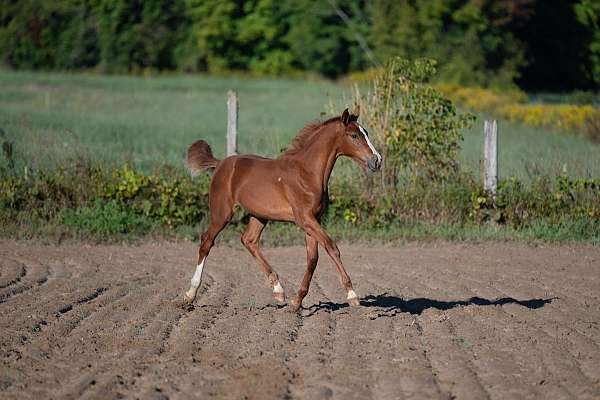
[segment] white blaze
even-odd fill
[[[368,135],[367,131],[360,125],[358,125],[360,131],[363,135],[367,143],[373,154],[377,157],[380,162],[382,161],[382,158],[380,154],[375,148],[369,138]]]

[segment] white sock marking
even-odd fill
[[[273,293],[283,293],[284,291],[279,281],[274,285]]]
[[[204,263],[206,258],[204,258],[200,264],[197,267],[193,276],[191,280],[191,290],[192,288],[196,289],[200,286],[202,278],[203,269]]]
[[[365,138],[366,141],[373,154],[377,156],[380,162],[381,162],[382,158],[380,154],[375,148],[369,138],[368,135],[367,131],[360,125],[358,125],[359,129]]]
[[[352,289],[348,291],[347,300],[350,300],[358,297],[354,291],[354,289],[353,291]]]

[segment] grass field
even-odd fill
[[[306,122],[317,117],[326,110],[328,102],[341,103],[349,89],[343,85],[321,80],[255,79],[232,77],[188,76],[135,77],[0,71],[0,126],[7,140],[13,142],[17,167],[44,168],[68,164],[69,160],[84,157],[105,163],[119,165],[125,162],[147,171],[158,165],[181,166],[186,146],[198,137],[208,140],[218,156],[222,156],[225,148],[226,110],[226,91],[232,88],[238,90],[240,102],[239,151],[273,156],[277,154]],[[538,174],[554,175],[564,171],[575,177],[600,177],[600,147],[581,137],[500,121],[500,173],[502,177],[513,176],[528,179]],[[474,127],[464,132],[465,139],[461,153],[462,165],[468,170],[478,174],[482,150],[483,122],[480,117]]]

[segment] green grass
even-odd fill
[[[204,75],[144,77],[6,71],[0,69],[0,128],[4,131],[6,140],[14,142],[16,166],[22,171],[26,164],[29,168],[45,169],[60,165],[70,165],[75,158],[82,157],[113,165],[120,165],[126,162],[143,171],[149,171],[159,164],[182,167],[186,146],[198,138],[207,139],[218,156],[223,156],[225,149],[226,114],[226,91],[232,88],[238,90],[240,99],[239,152],[271,156],[277,154],[306,122],[319,116],[331,99],[337,105],[342,98],[350,98],[347,87],[324,80],[218,77]],[[501,177],[516,176],[526,180],[538,174],[556,175],[564,170],[573,177],[600,177],[600,147],[581,137],[500,121],[499,126],[500,143],[499,166]],[[466,131],[460,159],[465,169],[479,174],[483,142],[483,122],[481,117],[472,129]]]
[[[544,175],[551,176],[563,173],[575,178],[600,178],[600,145],[593,143],[580,135],[554,131],[543,128],[533,127],[501,120],[498,124],[498,166],[500,178],[514,176],[527,182],[536,176]],[[480,174],[483,150],[483,127],[485,116],[480,116],[472,128],[465,131],[460,160],[464,168],[476,174]]]
[[[398,221],[385,228],[379,229],[365,228],[358,225],[351,225],[342,221],[327,225],[326,229],[334,239],[352,243],[390,243],[415,240],[441,240],[480,243],[486,241],[515,241],[558,243],[573,243],[582,242],[597,246],[600,245],[600,227],[591,225],[592,221],[580,219],[576,220],[567,218],[558,225],[542,220],[530,226],[517,230],[507,226],[492,224],[432,224],[420,222],[406,222]],[[0,233],[0,237],[39,240],[43,243],[57,243],[72,239],[103,243],[127,242],[132,243],[150,238],[165,239],[180,239],[198,242],[200,233],[206,228],[204,222],[195,226],[182,225],[173,229],[163,226],[143,217],[124,213],[110,205],[96,205],[92,207],[68,211],[58,218],[41,224],[37,221],[28,219],[23,221],[10,220],[2,222],[3,229]],[[295,245],[304,245],[304,234],[295,224],[275,222],[267,226],[262,237],[262,244],[273,247]],[[243,231],[243,225],[231,225],[224,228],[216,242],[241,247],[240,238]]]
[[[150,78],[137,77],[58,74],[0,71],[0,127],[14,143],[18,166],[23,166],[26,160],[30,166],[41,168],[62,164],[68,159],[82,155],[105,163],[120,164],[125,162],[146,171],[157,165],[166,164],[182,167],[185,148],[197,138],[206,139],[213,147],[215,153],[222,156],[225,151],[226,111],[226,93],[230,88],[239,92],[239,151],[275,155],[307,121],[318,118],[330,97],[338,98],[343,90],[340,86],[324,81],[284,79],[254,79],[199,76],[169,76]]]

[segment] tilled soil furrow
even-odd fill
[[[600,311],[598,281],[591,263],[573,266],[573,258],[577,254],[568,254],[568,257],[558,254],[556,262],[559,266],[549,267],[548,265],[527,259],[527,268],[523,268],[521,264],[510,260],[487,260],[485,267],[472,263],[466,264],[464,269],[468,274],[462,273],[459,279],[466,279],[473,282],[476,288],[481,284],[497,288],[506,288],[505,292],[509,295],[518,298],[530,298],[559,299],[566,300],[576,306],[572,308],[571,313],[582,321],[586,321],[591,308],[596,312]],[[594,333],[596,337],[600,332],[600,326],[598,326],[599,331]],[[489,271],[490,264],[496,266]]]
[[[327,399],[332,398],[424,399],[435,398],[600,398],[600,308],[596,289],[600,274],[595,265],[600,257],[600,249],[582,246],[532,247],[516,243],[470,245],[441,243],[408,243],[397,246],[342,246],[343,257],[363,307],[349,308],[335,268],[323,250],[310,291],[300,315],[289,312],[289,307],[275,304],[270,286],[250,255],[242,248],[214,247],[207,262],[204,280],[194,307],[181,308],[181,299],[193,273],[197,247],[187,243],[145,243],[139,246],[92,246],[88,245],[32,246],[28,243],[0,241],[0,293],[21,287],[0,304],[0,397],[9,399],[66,398],[249,398]],[[267,259],[271,259],[290,300],[305,270],[306,250],[302,247],[266,249]],[[35,284],[36,273],[44,283]]]
[[[473,318],[475,313],[490,312],[491,307],[478,308],[474,307],[468,307],[464,311],[470,314],[468,319],[461,312],[451,316],[455,332],[453,340],[464,348],[465,353],[469,355],[475,370],[484,387],[489,394],[491,398],[536,398],[542,396],[543,392],[536,385],[532,384],[531,370],[526,366],[532,355],[524,347],[523,338],[516,335],[514,331],[505,331],[499,326],[491,332],[484,328],[481,323]],[[557,386],[558,393],[562,392],[562,388]]]
[[[338,372],[332,375],[330,387],[340,398],[372,398],[378,394],[384,397],[391,396],[396,392],[396,398],[418,398],[422,396],[429,398],[446,398],[440,391],[419,338],[420,334],[416,329],[411,314],[388,314],[383,308],[378,316],[374,311],[373,305],[353,309],[343,302],[330,304],[336,318],[336,333],[333,343],[333,354],[337,355],[331,363],[331,370]],[[335,293],[343,292],[336,272],[326,274],[325,279],[318,281],[325,291]],[[380,285],[374,284],[364,276],[353,279],[361,293],[367,293],[371,290],[379,293],[385,289]],[[392,346],[393,350],[385,352],[381,351],[382,343]],[[396,284],[395,279],[383,279],[387,287]],[[397,361],[400,360],[411,360],[404,364]],[[390,324],[382,321],[389,318]],[[349,264],[348,269],[356,268]]]
[[[486,386],[479,376],[482,372],[474,363],[474,355],[470,353],[471,342],[465,342],[463,337],[457,335],[453,320],[461,321],[465,318],[470,318],[470,313],[465,313],[463,307],[471,305],[476,307],[493,303],[498,297],[496,292],[485,283],[481,283],[477,285],[469,285],[466,279],[456,279],[448,278],[446,271],[440,268],[436,274],[428,275],[426,286],[430,287],[430,293],[435,293],[437,297],[442,287],[446,293],[458,294],[460,300],[441,302],[442,307],[430,308],[421,313],[418,318],[424,333],[424,342],[430,350],[430,359],[443,387],[456,398],[475,399],[491,398]],[[472,301],[478,297],[486,301]],[[476,287],[477,293],[472,292],[472,287]]]
[[[521,307],[510,306],[506,305],[503,309],[512,316],[524,321],[528,321],[534,326],[542,331],[555,342],[555,346],[569,352],[572,358],[577,361],[581,370],[588,378],[592,382],[600,387],[600,350],[597,344],[589,339],[589,337],[578,332],[573,326],[568,315],[556,310],[548,311],[552,313],[550,317],[543,313],[532,313]]]
[[[574,364],[572,360],[568,360],[566,365],[562,359],[562,366],[552,363],[548,364],[548,359],[547,354],[555,352],[561,352],[554,346],[539,346],[540,342],[536,342],[536,351],[530,356],[536,359],[540,365],[544,365],[543,369],[546,374],[557,376],[564,374],[565,369],[575,375],[570,378],[581,380],[582,376],[581,371],[573,372],[579,370],[578,365]],[[510,307],[516,308],[523,311],[528,308],[513,301],[508,301],[503,307],[495,307],[477,314],[475,318],[480,319],[489,312],[493,313],[494,317],[490,317],[494,324],[507,319],[506,309]],[[518,295],[513,291],[510,296],[503,291],[498,290],[493,283],[476,282],[472,282],[473,285],[481,287],[485,285],[488,296],[499,298],[515,298],[513,297],[525,298],[534,294],[530,292],[519,292]],[[547,392],[548,387],[550,392],[555,393],[560,393],[568,398],[571,394],[564,386],[550,379],[539,378],[539,382],[542,382],[548,386],[540,388],[540,392]],[[531,320],[538,317],[534,310],[528,310],[528,318],[521,321],[522,325],[521,334],[523,330],[531,330]],[[530,337],[536,337],[543,342],[546,338],[540,338],[547,335],[541,334],[534,329],[534,333],[531,333]],[[558,354],[554,354],[552,360],[561,359]],[[444,276],[443,273],[435,277]],[[536,376],[532,371],[531,376]],[[444,284],[449,285],[448,280]]]
[[[421,350],[415,338],[408,338],[413,334],[408,330],[414,323],[413,317],[408,313],[402,313],[388,305],[374,305],[369,300],[377,296],[367,295],[367,300],[362,301],[363,307],[367,308],[365,316],[369,319],[368,329],[366,336],[371,342],[371,351],[366,355],[364,369],[369,371],[372,384],[371,392],[373,398],[384,399],[399,399],[414,398],[414,394],[407,385],[407,380],[402,381],[401,376],[407,367],[413,364],[415,360],[421,357]],[[365,293],[376,293],[380,296],[384,293],[388,294],[391,289],[375,284],[369,279],[361,277],[361,290]],[[386,286],[393,282],[385,279]]]
[[[106,331],[106,327],[99,323],[99,321],[110,320],[117,313],[124,308],[128,308],[127,304],[131,301],[131,295],[135,296],[136,292],[153,284],[151,280],[144,278],[135,281],[136,285],[135,290],[130,283],[120,282],[109,288],[96,300],[91,302],[89,306],[85,308],[83,313],[79,314],[80,318],[73,321],[74,323],[70,326],[70,330],[69,334],[76,336],[88,336],[93,333]]]
[[[94,359],[88,371],[94,378],[93,393],[99,392],[112,393],[111,397],[118,395],[120,391],[113,392],[115,379],[117,375],[122,377],[125,373],[132,374],[133,360],[142,360],[160,351],[160,344],[155,344],[153,339],[160,336],[160,332],[149,332],[145,331],[159,312],[169,306],[170,302],[166,301],[164,293],[155,286],[163,281],[159,279],[153,279],[145,286],[128,287],[127,295],[120,298],[111,303],[104,312],[108,325],[98,318],[86,320],[85,332],[94,332],[88,335],[87,346],[82,350]],[[66,387],[72,386],[77,391],[80,387],[78,379],[66,379]],[[69,396],[73,394],[67,390],[63,390],[60,396]],[[67,345],[66,352],[72,352],[76,350]],[[85,369],[85,359],[79,367]],[[85,327],[79,326],[78,332],[82,332]]]
[[[424,334],[423,341],[429,350],[429,358],[442,387],[454,396],[460,393],[468,398],[481,398],[494,397],[494,392],[488,392],[490,386],[481,375],[486,375],[476,361],[476,357],[469,353],[472,344],[456,333],[451,321],[458,320],[462,326],[467,321],[472,324],[471,314],[463,312],[478,306],[476,302],[471,304],[469,300],[475,296],[460,280],[447,280],[444,273],[428,274],[422,278],[421,286],[429,289],[425,292],[418,295],[429,295],[434,294],[438,299],[448,293],[458,293],[467,300],[449,301],[434,300],[434,307],[423,307],[417,318],[420,327]],[[479,289],[484,288],[484,293],[479,292],[479,294],[493,298],[497,292],[491,287],[479,284]],[[443,331],[437,323],[443,323],[448,327]],[[437,347],[436,345],[439,341],[448,343],[442,347]],[[457,369],[452,368],[450,362],[454,363]],[[417,296],[417,292],[413,292],[412,297]],[[435,337],[436,333],[441,337]]]
[[[17,284],[26,274],[26,269],[24,265],[16,262],[10,259],[4,259],[0,265],[0,289],[3,289],[9,286]]]
[[[78,331],[85,330],[85,323],[90,322],[94,320],[93,324],[96,324],[95,320],[99,317],[98,313],[109,307],[116,302],[126,297],[129,293],[129,288],[121,286],[116,286],[102,291],[102,295],[98,295],[92,299],[81,303],[81,307],[76,309],[75,315],[70,316],[71,318],[65,323],[64,334],[65,336],[73,334],[77,335]],[[87,336],[90,330],[86,330],[84,334]],[[110,313],[110,310],[106,310],[106,314]]]
[[[518,318],[529,326],[533,326],[541,331],[548,337],[559,343],[562,350],[568,352],[579,368],[591,381],[596,383],[600,382],[600,346],[593,338],[597,338],[598,327],[583,319],[590,319],[590,314],[574,311],[579,308],[568,299],[556,298],[544,308],[533,312],[524,307],[517,307],[509,303],[503,309],[512,316]],[[516,286],[509,286],[505,283],[493,285],[505,296],[509,295],[527,297],[530,289],[518,282]],[[567,314],[562,311],[563,307],[572,310]]]
[[[165,340],[164,353],[171,355],[178,353],[179,349],[184,349],[184,352],[188,353],[190,342],[201,329],[200,323],[206,320],[207,314],[198,311],[207,304],[207,298],[211,298],[213,303],[218,304],[224,304],[227,302],[224,296],[228,293],[219,293],[214,287],[214,278],[208,273],[204,275],[202,285],[198,291],[198,299],[195,306],[187,306],[182,303],[178,305],[183,311],[175,322],[171,327]],[[211,309],[216,312],[216,306]],[[179,296],[184,297],[180,292]],[[205,303],[201,306],[199,303]]]
[[[560,294],[554,296],[555,291],[549,299],[548,310],[557,309],[556,312],[540,312],[540,316],[544,317],[553,326],[559,325],[566,329],[571,330],[584,337],[598,349],[600,349],[600,321],[595,321],[589,316],[593,315],[593,310],[590,305],[594,303],[593,299],[582,296],[576,301],[569,297],[561,297]],[[526,297],[529,293],[530,289],[523,286],[520,282],[513,285],[506,283],[493,285],[506,296],[511,296]],[[567,316],[561,310],[562,307],[556,305],[562,303],[570,310]],[[546,314],[551,314],[550,318],[545,317]]]
[[[472,351],[475,376],[479,376],[484,382],[484,386],[489,388],[491,396],[495,397],[498,393],[493,392],[485,378],[488,374],[481,369],[477,355],[473,350],[474,344],[481,345],[486,350],[488,339],[486,332],[490,329],[482,329],[477,325],[481,322],[478,317],[482,315],[494,314],[496,318],[489,318],[496,323],[508,316],[500,305],[490,307],[482,307],[478,313],[473,313],[471,307],[467,308],[466,313],[456,312],[448,312],[442,318],[448,325],[451,331],[455,333],[452,338],[458,344],[466,351]],[[526,393],[544,393],[545,391],[535,387],[526,378],[532,376],[534,372],[523,372],[517,369],[517,365],[520,369],[525,363],[520,352],[491,352],[485,358],[499,362],[500,366],[515,364],[510,374],[506,373],[507,380],[514,384],[514,396],[520,396]],[[506,294],[493,287],[488,283],[480,282],[471,282],[471,286],[480,288],[478,293],[491,299],[510,298]],[[441,273],[429,279],[427,283],[435,289],[442,285],[452,288],[458,280],[447,279],[446,274],[442,271],[438,271]],[[552,391],[568,397],[569,393],[561,385],[553,385]],[[461,335],[456,334],[457,326],[463,328],[468,324],[474,328]],[[520,337],[507,339],[520,343],[524,340]],[[519,386],[526,392],[519,392]],[[476,295],[471,292],[469,296]],[[459,321],[458,324],[452,321]],[[507,338],[498,338],[502,340]]]
[[[114,331],[110,328],[98,324],[90,315],[102,313],[98,310],[103,304],[108,305],[118,304],[120,300],[125,298],[129,290],[122,290],[110,291],[105,291],[103,296],[97,297],[95,301],[84,302],[53,325],[51,330],[47,332],[45,337],[36,338],[24,354],[24,357],[34,357],[41,352],[45,358],[55,360],[50,369],[42,368],[38,372],[51,376],[61,377],[52,385],[44,385],[40,384],[39,389],[48,396],[56,390],[58,398],[80,397],[80,391],[88,380],[85,376],[81,384],[79,374],[73,376],[71,371],[76,365],[79,370],[87,372],[94,379],[88,379],[94,385],[98,383],[100,378],[96,376],[96,371],[106,365],[115,365],[114,346],[103,347],[100,338],[107,333],[112,336]],[[79,325],[85,320],[90,326]],[[113,310],[105,310],[107,315],[111,315]],[[90,296],[82,296],[83,300]]]
[[[464,348],[461,343],[456,337],[447,312],[427,312],[418,317],[423,333],[423,344],[429,349],[428,353],[431,364],[441,385],[445,391],[451,394],[450,398],[465,399],[490,399],[489,395],[477,374],[469,355],[465,353]]]
[[[50,277],[50,271],[48,267],[44,265],[36,265],[35,267],[23,265],[23,269],[25,270],[25,274],[17,281],[12,284],[6,286],[0,290],[0,304],[7,302],[10,299],[18,295],[22,295],[31,291],[37,287],[46,284]]]
[[[600,350],[598,346],[590,337],[595,337],[593,333],[582,334],[577,327],[586,323],[577,318],[589,318],[589,313],[582,317],[580,313],[571,312],[566,316],[556,304],[567,300],[560,298],[548,298],[548,305],[538,310],[532,309],[513,302],[509,302],[501,308],[514,317],[519,316],[522,323],[540,330],[549,338],[553,338],[557,343],[560,339],[562,351],[568,352],[573,360],[577,362],[577,367],[593,382],[598,382],[600,378]],[[525,286],[522,280],[513,279],[511,284],[505,281],[491,283],[490,287],[497,292],[497,297],[510,298],[519,298],[524,299],[540,294],[541,290],[535,286]],[[571,306],[572,310],[578,306]]]
[[[183,393],[193,391],[195,396],[202,398],[209,396],[236,398],[243,396],[247,398],[262,398],[260,393],[272,393],[268,397],[282,398],[288,395],[287,383],[292,378],[285,365],[285,360],[288,355],[286,345],[289,341],[290,333],[297,329],[297,317],[285,309],[274,306],[270,291],[263,283],[264,277],[257,273],[253,277],[247,276],[243,287],[233,284],[232,280],[240,276],[244,269],[235,269],[214,278],[217,282],[214,289],[216,293],[225,293],[224,286],[229,287],[226,299],[222,302],[224,307],[216,312],[213,307],[206,307],[207,311],[212,310],[215,319],[209,324],[199,326],[201,330],[194,342],[187,350],[192,354],[186,357],[183,352],[185,348],[180,348],[181,359],[178,371],[184,376],[193,376],[195,381],[185,380],[180,376],[175,380]],[[174,385],[165,389],[165,394],[177,396]],[[227,383],[233,380],[237,384],[233,386]]]
[[[508,340],[504,339],[504,344],[512,343],[510,353],[516,361],[516,369],[524,383],[534,387],[541,393],[547,396],[560,394],[562,398],[571,398],[575,396],[579,398],[591,398],[590,382],[580,369],[578,364],[568,353],[564,351],[558,343],[544,333],[528,324],[526,320],[520,321],[501,310],[490,309],[490,315],[480,314],[474,316],[474,320],[485,327],[488,332],[491,326],[500,323],[520,324],[518,329],[505,328],[503,333],[507,336]],[[565,385],[566,380],[573,384]],[[526,357],[522,356],[525,352],[529,353]]]
[[[289,391],[292,398],[302,398],[319,399],[332,397],[334,393],[328,384],[331,379],[330,369],[333,352],[332,343],[335,339],[336,323],[330,311],[326,310],[319,312],[314,312],[314,310],[329,300],[325,293],[317,281],[313,280],[310,290],[311,294],[304,301],[310,304],[319,299],[319,304],[313,304],[306,309],[301,310],[301,315],[296,317],[302,324],[296,338],[290,347],[290,354],[286,363],[293,379],[289,382]]]
[[[389,349],[383,352],[374,352],[369,356],[376,359],[375,366],[380,373],[376,376],[378,384],[376,397],[394,398],[394,391],[397,390],[402,394],[402,398],[410,399],[419,398],[439,398],[446,399],[450,398],[450,392],[447,387],[444,387],[433,365],[431,350],[424,342],[424,332],[421,320],[412,312],[407,313],[397,309],[398,304],[383,301],[379,307],[376,299],[373,303],[368,297],[362,304],[376,307],[380,311],[376,315],[369,314],[373,324],[372,335],[373,339],[388,345]],[[385,288],[375,284],[370,279],[365,279],[365,283],[391,299],[400,299],[395,293],[384,292]],[[382,279],[388,288],[399,277],[395,276]],[[389,321],[389,329],[376,329],[380,321]],[[404,288],[404,292],[416,297],[416,292]]]

